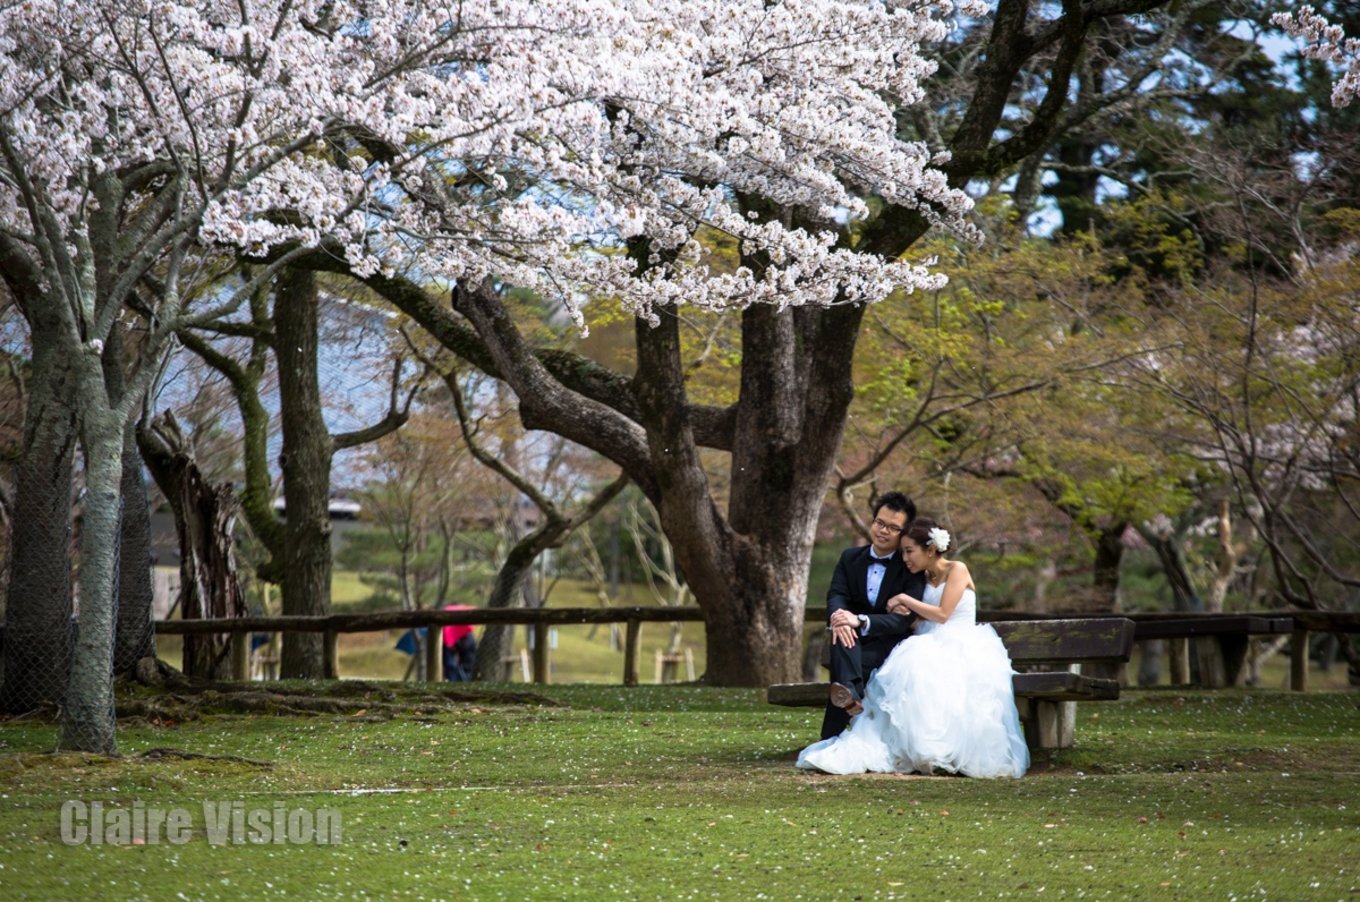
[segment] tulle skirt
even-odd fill
[[[900,642],[869,682],[862,711],[841,735],[811,745],[800,754],[797,766],[837,774],[870,772],[929,773],[937,770],[977,777],[1021,777],[1028,768],[1029,756],[1014,700],[1010,659],[998,635],[988,624],[945,623]]]

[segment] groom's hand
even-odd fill
[[[856,643],[856,633],[855,629],[845,626],[832,626],[830,628],[832,635],[832,640],[833,644],[840,644],[847,648],[853,648]]]
[[[840,644],[848,648],[854,647],[856,643],[856,635],[860,626],[859,619],[856,615],[844,609],[840,609],[833,612],[829,621],[833,642]]]

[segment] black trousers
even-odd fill
[[[830,667],[831,681],[847,686],[857,699],[863,700],[870,676],[886,659],[896,645],[903,637],[886,637],[879,639],[868,637],[858,637],[856,645],[850,649],[833,641],[830,645]],[[824,716],[821,735],[823,739],[838,735],[849,723],[849,716],[843,709],[828,702]]]

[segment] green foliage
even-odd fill
[[[1034,592],[1039,567],[1088,575],[1094,547],[1087,539],[1120,524],[1183,511],[1193,499],[1186,486],[1199,465],[1183,446],[1165,440],[1172,409],[1165,399],[1129,383],[1119,364],[1149,345],[1147,279],[1123,247],[1112,247],[1090,232],[1045,239],[1022,232],[1005,197],[985,197],[979,211],[989,229],[986,244],[976,248],[937,237],[919,247],[919,254],[934,256],[951,281],[941,291],[880,306],[869,313],[874,327],[863,336],[849,456],[868,455],[901,434],[900,449],[877,469],[886,478],[911,487],[926,514],[944,518],[963,538],[962,555],[997,569],[986,595],[998,607],[1020,606]],[[1194,240],[1169,230],[1162,209],[1150,204],[1127,213],[1128,228],[1169,267],[1194,275]]]
[[[1102,207],[1101,241],[1116,252],[1108,264],[1111,275],[1121,280],[1132,280],[1138,283],[1152,282],[1183,289],[1192,285],[1205,266],[1204,251],[1200,238],[1190,224],[1195,211],[1188,197],[1173,191],[1154,189],[1141,194],[1131,202],[1108,204]]]

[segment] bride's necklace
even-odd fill
[[[932,587],[937,586],[944,580],[946,574],[942,570],[938,575],[934,574],[929,571],[926,571],[926,577],[928,582]]]

